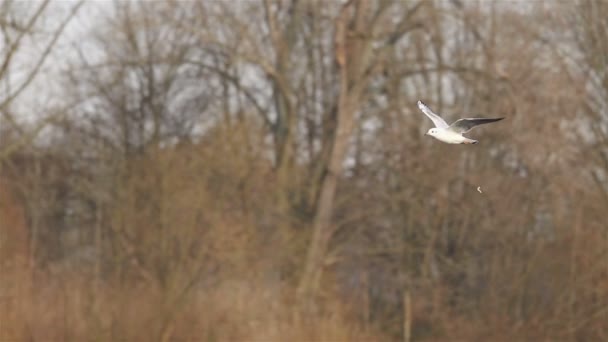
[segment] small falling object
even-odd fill
[[[479,187],[478,185],[477,190],[479,193],[483,193],[480,186]]]

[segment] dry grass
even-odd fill
[[[301,314],[290,304],[290,300],[274,289],[246,280],[226,281],[211,289],[199,288],[190,291],[182,301],[168,301],[169,295],[149,286],[125,285],[107,283],[96,285],[94,279],[86,277],[81,274],[67,273],[59,275],[37,274],[31,279],[25,270],[13,270],[2,278],[14,280],[14,285],[4,291],[0,308],[0,340],[5,341],[225,341],[385,341],[386,337],[371,329],[365,329],[345,319],[345,315],[337,304],[314,316]]]

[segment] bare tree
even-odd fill
[[[18,59],[23,59],[27,49],[26,38],[38,36],[37,32],[40,28],[41,23],[51,10],[49,6],[50,1],[44,1],[37,4],[32,4],[31,13],[29,9],[23,8],[18,3],[8,0],[1,3],[0,25],[2,53],[0,57],[0,83],[2,83],[2,92],[0,92],[0,108],[1,118],[8,127],[1,127],[5,133],[10,130],[18,132],[18,136],[11,138],[14,140],[0,148],[0,160],[5,159],[21,147],[32,141],[42,129],[48,125],[53,118],[52,116],[39,121],[33,128],[26,130],[15,116],[9,105],[31,84],[48,58],[53,48],[66,27],[85,2],[81,1],[73,5],[66,17],[62,19],[57,27],[44,39],[44,47],[39,53],[31,55],[30,67],[26,70],[16,70],[19,64]],[[24,74],[16,83],[11,75],[19,72]]]

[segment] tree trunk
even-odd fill
[[[343,161],[348,148],[348,144],[354,128],[354,114],[359,103],[363,86],[363,80],[358,77],[358,70],[352,70],[352,66],[361,61],[351,57],[358,54],[355,50],[364,46],[347,40],[348,36],[347,28],[349,8],[353,5],[353,1],[349,1],[342,9],[336,23],[335,56],[340,72],[340,88],[336,128],[336,133],[333,140],[327,169],[321,183],[321,188],[312,227],[312,235],[298,291],[299,299],[309,299],[317,292],[320,283],[325,256],[334,230],[331,221],[334,205],[334,200],[339,177],[343,170]],[[367,1],[358,1],[355,22],[355,30],[360,29]]]

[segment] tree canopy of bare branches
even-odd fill
[[[0,4],[1,51],[0,56],[0,268],[0,323],[0,339],[25,340],[333,340],[607,340],[608,334],[608,227],[604,213],[608,205],[608,29],[605,3],[591,0],[570,2],[374,1],[258,0],[254,1],[116,2],[99,6],[105,11],[80,11],[83,2],[70,4],[60,17],[53,2],[21,3],[7,0]],[[470,133],[484,143],[474,146],[444,145],[422,135],[432,124],[414,105],[420,98],[449,120],[464,116],[507,117],[492,129],[480,128]],[[61,98],[38,113],[29,113],[18,105],[32,100],[28,89],[47,63],[58,63]],[[96,22],[64,60],[54,61],[52,52],[70,21],[77,18]],[[25,41],[42,48],[22,65]],[[49,32],[47,19],[56,24]]]

